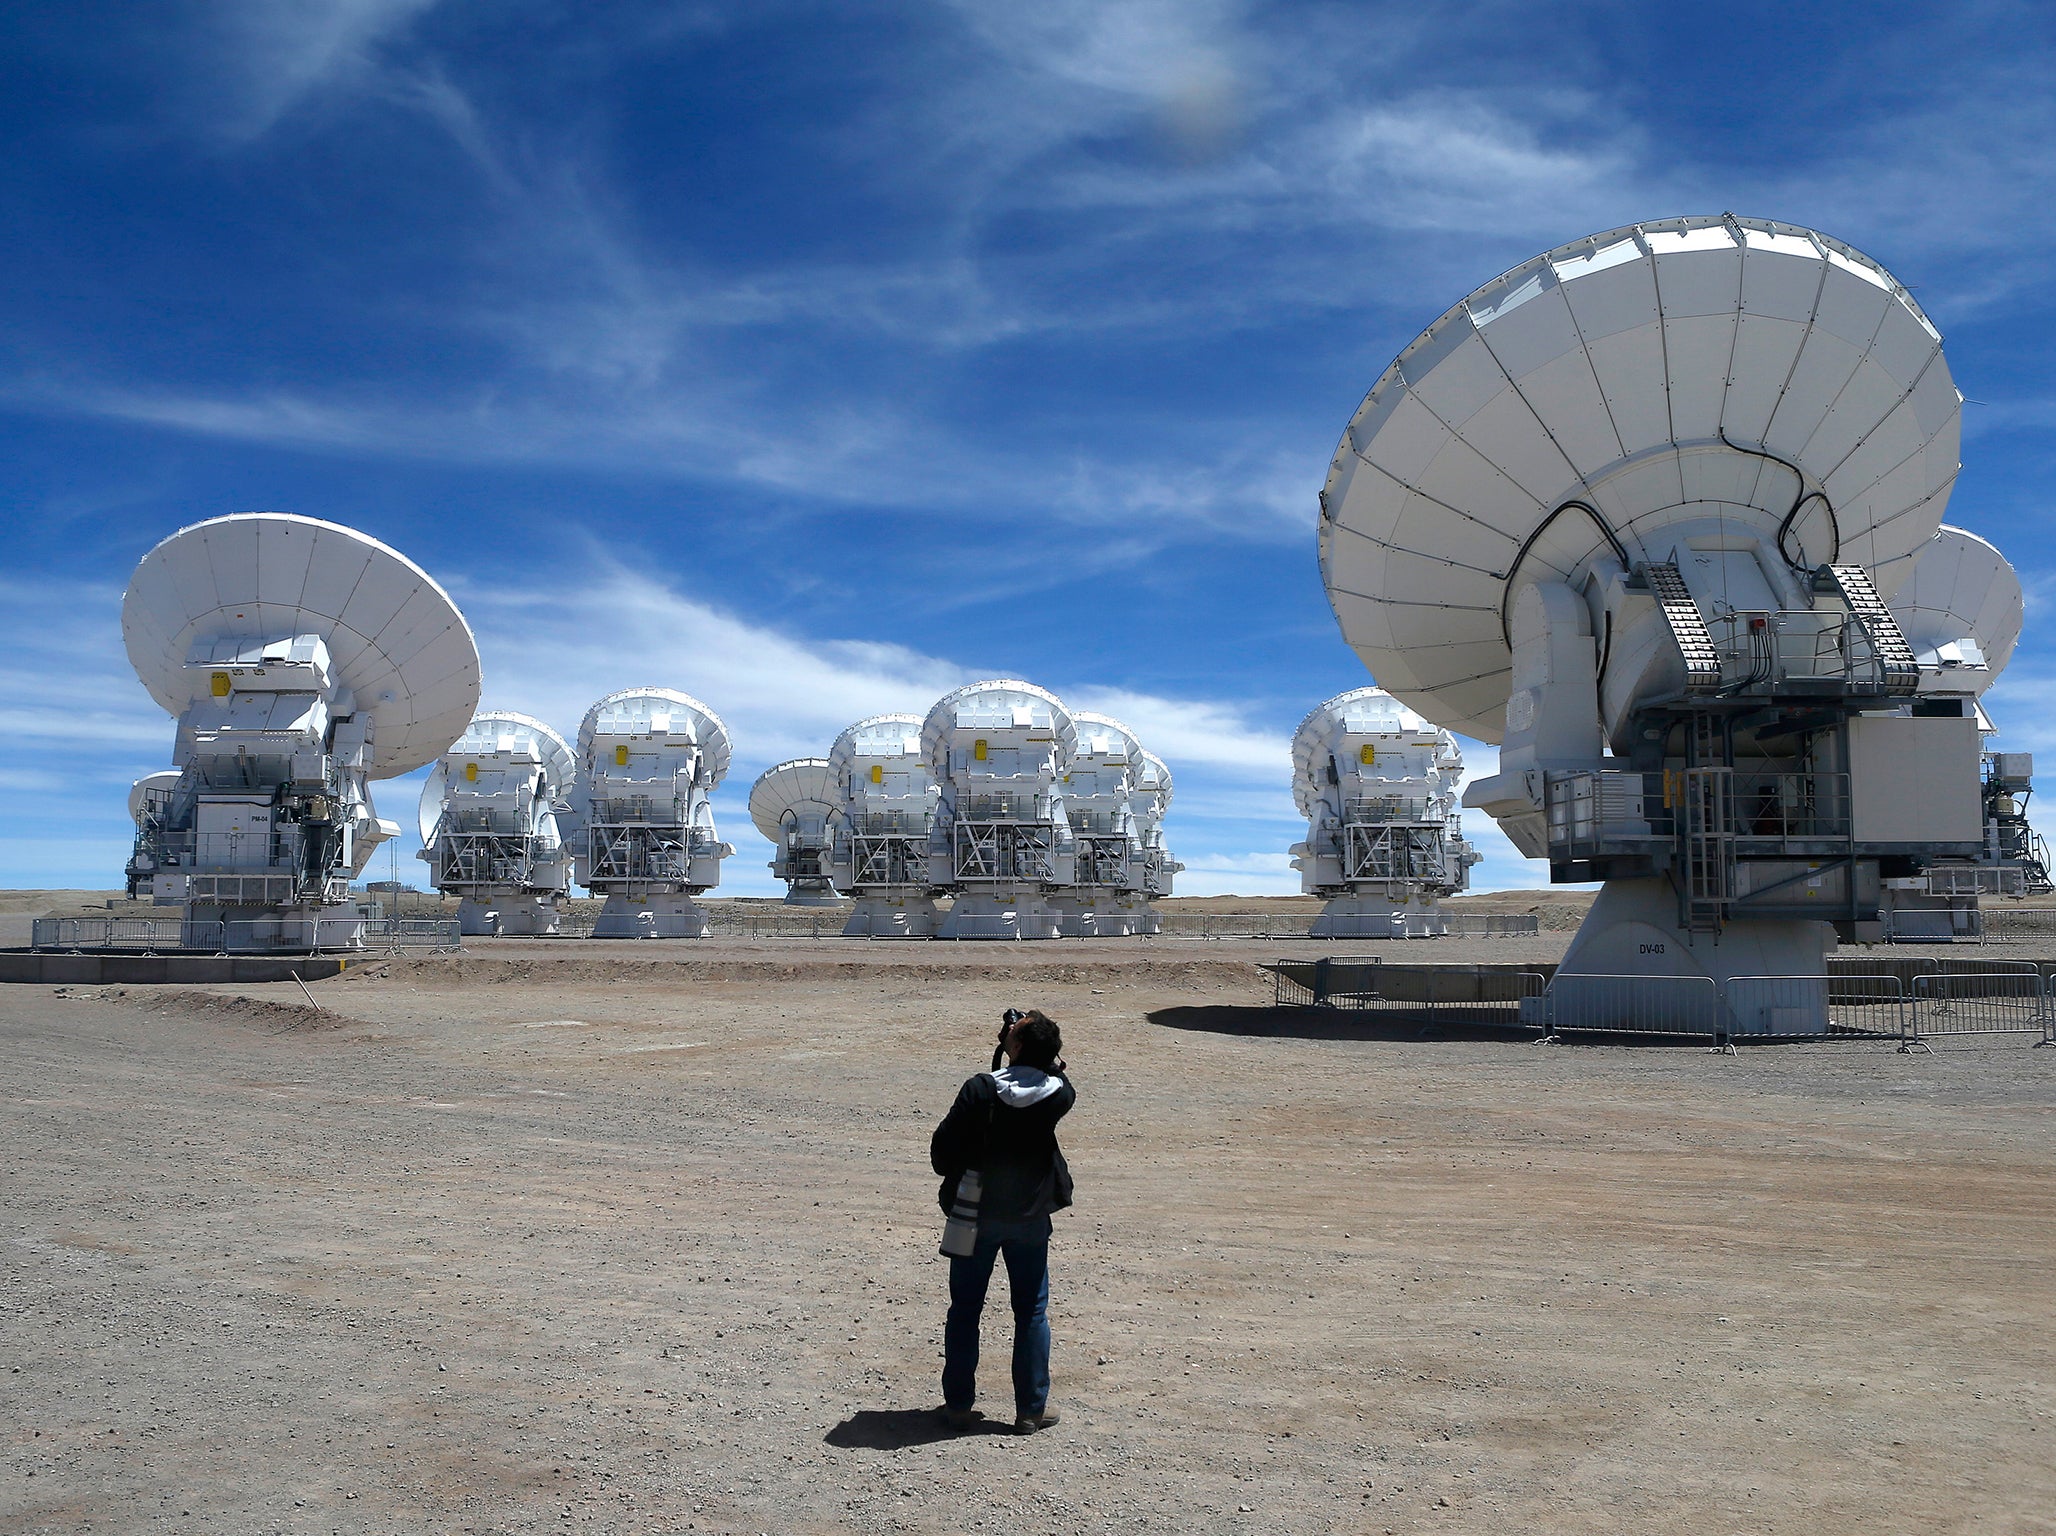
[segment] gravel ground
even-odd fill
[[[1708,1051],[1416,1037],[1366,1018],[1271,1013],[1257,945],[717,945],[598,950],[505,942],[460,958],[370,963],[317,986],[198,990],[0,988],[6,1062],[0,1524],[7,1532],[824,1532],[2047,1531],[2056,1528],[2056,1195],[2047,1170],[2056,1055],[2012,1038],[1950,1043],[1930,1057],[1859,1044]],[[943,1280],[926,1136],[1009,1002],[1060,1017],[1082,1097],[1064,1132],[1080,1193],[1053,1246],[1056,1428],[1036,1437],[943,1434],[935,1417]],[[1394,946],[1396,958],[1531,958],[1512,940]],[[1003,1316],[988,1318],[985,1408],[1007,1418]]]

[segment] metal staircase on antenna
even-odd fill
[[[1825,567],[1830,581],[1861,629],[1878,664],[1883,691],[1893,694],[1913,693],[1919,682],[1919,663],[1888,606],[1880,599],[1870,573],[1858,565],[1830,564]]]
[[[1646,567],[1648,583],[1685,665],[1687,693],[1709,693],[1718,691],[1723,681],[1719,656],[1699,609],[1674,562],[1652,562]]]

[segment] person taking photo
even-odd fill
[[[996,1258],[1005,1259],[1015,1324],[1012,1364],[1016,1433],[1031,1433],[1059,1422],[1049,1407],[1048,1247],[1052,1212],[1072,1204],[1072,1180],[1056,1138],[1056,1125],[1075,1103],[1076,1092],[1066,1076],[1059,1025],[1040,1012],[1008,1009],[994,1069],[967,1079],[931,1141],[931,1164],[942,1179],[938,1198],[947,1218],[942,1251],[950,1257],[950,1302],[944,1331],[943,1412],[952,1429],[967,1429],[974,1423],[980,1320]]]

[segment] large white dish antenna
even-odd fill
[[[854,723],[839,734],[830,748],[829,761],[839,778],[848,773],[855,758],[860,755],[880,757],[921,757],[923,718],[910,713],[891,713],[866,718]]]
[[[578,758],[583,761],[590,757],[596,736],[638,737],[667,734],[699,746],[706,789],[717,787],[731,763],[731,742],[725,723],[707,706],[679,690],[649,687],[623,690],[604,696],[587,711],[578,730]]]
[[[417,820],[424,845],[430,840],[439,821],[449,769],[448,758],[462,758],[467,752],[486,757],[502,751],[524,751],[542,764],[544,800],[559,801],[570,795],[576,772],[572,750],[561,734],[544,722],[513,710],[480,711],[430,772],[418,801]]]
[[[1140,740],[1128,726],[1113,717],[1090,711],[1073,711],[1071,717],[1077,733],[1077,744],[1073,756],[1074,761],[1087,758],[1108,762],[1117,760],[1139,768],[1145,753]]]
[[[1920,552],[1908,577],[1893,596],[1890,607],[1916,657],[1926,667],[1950,667],[1970,660],[1959,651],[1962,640],[1973,640],[1982,654],[1983,670],[1966,672],[1972,691],[1981,693],[2005,668],[2019,639],[2024,619],[2023,591],[2017,573],[1992,544],[1966,530],[1944,525]]]
[[[989,725],[997,730],[1029,729],[1046,724],[1057,744],[1057,763],[1069,761],[1077,746],[1077,730],[1070,712],[1055,695],[1031,683],[1011,678],[976,682],[948,693],[931,708],[923,723],[921,738],[925,755],[937,777],[949,776],[950,732]]]
[[[785,834],[783,816],[807,807],[824,820],[839,807],[838,778],[829,760],[818,758],[806,758],[783,762],[767,770],[753,785],[748,802],[749,815],[760,834],[769,842],[781,843]]]
[[[1342,693],[1313,708],[1297,727],[1292,744],[1294,801],[1301,815],[1310,817],[1322,796],[1327,754],[1333,750],[1333,743],[1344,734],[1436,735],[1432,724],[1378,687],[1363,687]]]
[[[267,512],[228,515],[189,526],[165,539],[142,559],[123,598],[122,625],[127,652],[139,678],[159,705],[177,717],[194,701],[188,658],[196,641],[229,636],[265,642],[314,633],[325,641],[336,677],[374,722],[370,777],[401,775],[435,759],[468,723],[481,695],[481,668],[474,637],[452,599],[428,574],[391,547],[352,529],[300,515]]]
[[[1345,636],[1379,683],[1441,726],[1498,743],[1510,689],[1508,629],[1512,600],[1531,579],[1580,583],[1595,569],[1671,559],[1680,523],[1763,539],[1797,569],[1834,561],[1864,566],[1887,598],[1939,524],[1958,465],[1960,403],[1934,326],[1885,269],[1847,245],[1798,226],[1724,215],[1673,219],[1600,233],[1541,255],[1477,290],[1409,345],[1372,389],[1344,434],[1323,492],[1320,549],[1326,587]]]

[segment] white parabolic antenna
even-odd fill
[[[767,770],[752,787],[748,805],[751,820],[760,834],[774,844],[782,843],[786,829],[785,816],[789,812],[810,815],[817,824],[835,811],[839,800],[835,770],[829,761],[818,757],[785,761]]]
[[[138,566],[123,600],[124,643],[137,674],[156,702],[176,717],[192,702],[191,650],[196,642],[225,636],[271,641],[312,634],[324,639],[335,678],[374,721],[370,773],[375,779],[403,774],[435,759],[465,727],[480,698],[481,668],[473,635],[450,596],[420,567],[382,542],[346,527],[299,515],[267,512],[228,515],[186,527],[157,545]]]
[[[623,689],[604,697],[591,706],[581,721],[578,736],[578,758],[583,762],[590,758],[596,736],[672,736],[698,747],[701,758],[699,782],[709,790],[719,785],[731,761],[731,741],[725,724],[708,706],[680,691],[657,687]]]
[[[1056,748],[1055,762],[1067,763],[1077,748],[1077,730],[1069,710],[1054,694],[1032,683],[1013,679],[997,679],[972,683],[946,694],[932,706],[923,722],[921,737],[925,755],[938,778],[947,778],[952,772],[950,752],[955,732],[991,727],[996,730],[1032,732],[1044,721]]]
[[[2005,668],[2017,644],[2024,621],[2023,590],[2013,567],[1994,546],[1968,531],[1944,525],[1920,553],[1911,572],[1892,598],[1891,608],[1923,669],[1961,674],[1972,691],[1981,693]]]
[[[1378,687],[1364,687],[1344,692],[1318,705],[1302,719],[1292,740],[1294,801],[1302,816],[1311,815],[1321,800],[1328,760],[1341,736],[1348,734],[1434,735],[1433,726]]]
[[[1613,230],[1565,245],[1509,271],[1455,306],[1403,351],[1370,392],[1344,433],[1321,498],[1320,554],[1327,590],[1345,637],[1381,685],[1441,726],[1498,743],[1509,696],[1511,602],[1530,581],[1583,584],[1594,572],[1671,559],[1687,536],[1764,538],[1796,572],[1832,562],[1862,566],[1888,598],[1939,525],[1958,465],[1960,403],[1935,330],[1911,296],[1882,267],[1845,244],[1798,226],[1722,215],[1672,219]]]
[[[483,756],[510,750],[532,755],[542,764],[542,795],[546,802],[568,797],[575,779],[575,763],[570,746],[556,730],[543,721],[511,710],[487,710],[479,712],[444,755],[445,759],[473,752]],[[444,793],[449,771],[448,761],[438,762],[425,781],[418,805],[417,819],[423,844],[428,844],[442,815]]]

